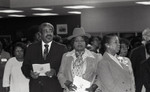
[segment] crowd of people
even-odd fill
[[[59,36],[54,34],[54,27],[51,23],[45,22],[39,26],[39,31],[35,35],[35,39],[32,43],[28,41],[28,42],[19,41],[12,45],[11,52],[5,51],[1,42],[0,43],[0,92],[150,92],[150,62],[149,64],[150,56],[150,29],[146,29],[142,32],[142,36],[143,40],[136,42],[133,47],[133,42],[125,38],[120,38],[117,34],[113,33],[106,34],[102,37],[98,36],[93,36],[86,33],[83,27],[74,28],[72,35],[63,39]],[[140,44],[135,45],[139,42]]]

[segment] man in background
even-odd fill
[[[141,45],[137,47],[132,50],[131,51],[129,57],[132,63],[133,70],[135,79],[136,92],[142,92],[142,88],[144,87],[143,84],[144,86],[143,81],[143,71],[142,64],[143,64],[145,60],[149,58],[149,56],[146,51],[145,45],[150,39],[150,29],[149,28],[145,29],[142,33],[143,41],[142,40],[142,45]]]

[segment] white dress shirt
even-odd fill
[[[50,50],[50,46],[51,48],[52,41],[48,43],[44,43],[42,40],[42,53],[44,56],[44,52],[45,46],[44,47],[45,44],[49,45],[48,48],[48,53]]]

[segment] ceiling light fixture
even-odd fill
[[[74,14],[81,14],[81,12],[79,11],[70,11],[67,13]]]
[[[31,10],[35,10],[42,11],[49,11],[53,9],[48,8],[31,8]]]
[[[150,5],[150,1],[139,1],[141,2],[136,2],[136,4],[148,5]]]
[[[79,5],[75,6],[64,6],[64,8],[77,9],[85,9],[92,8],[96,8],[94,6],[90,6],[82,5]]]
[[[58,15],[57,13],[33,13],[33,15],[42,16],[47,16]]]
[[[0,10],[0,13],[17,13],[22,12],[24,11],[18,10]]]
[[[12,14],[7,16],[11,17],[25,17],[27,16],[23,15]]]

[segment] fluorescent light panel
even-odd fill
[[[82,5],[79,5],[75,6],[65,6],[64,8],[77,9],[85,9],[92,8],[96,8],[94,6],[90,6]]]
[[[0,10],[0,13],[19,13],[24,11],[18,10]]]
[[[33,15],[42,16],[48,16],[55,15],[59,15],[56,13],[33,13]]]
[[[143,1],[139,2],[136,2],[136,4],[148,5],[150,5],[150,1]]]
[[[7,16],[11,17],[25,17],[25,15],[23,15],[12,14]]]
[[[67,13],[74,14],[81,14],[81,12],[79,11],[70,11]]]
[[[53,9],[48,8],[31,8],[31,10],[35,10],[42,11],[49,11]]]

